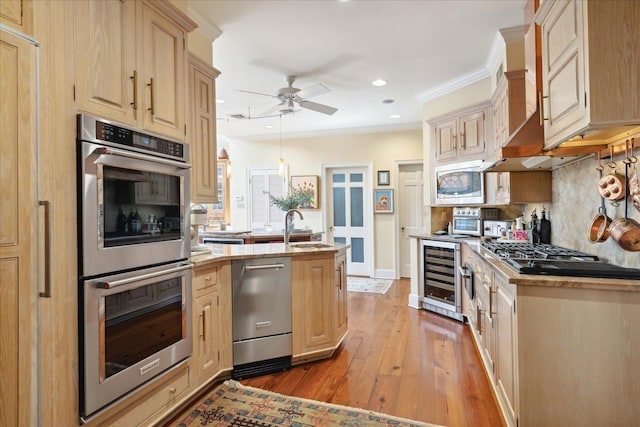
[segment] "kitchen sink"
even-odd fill
[[[317,242],[301,242],[297,243],[291,243],[288,245],[295,248],[306,249],[317,249],[334,248],[334,245],[332,244]]]

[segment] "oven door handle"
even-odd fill
[[[126,285],[135,282],[153,278],[190,269],[194,267],[192,263],[187,264],[178,266],[167,270],[163,270],[155,272],[120,280],[112,281],[102,281],[96,282],[95,287],[102,289],[111,289],[120,286]]]
[[[94,150],[93,154],[98,156],[107,155],[111,155],[130,158],[132,159],[152,162],[183,169],[190,169],[192,166],[188,163],[184,163],[177,161],[155,157],[147,155],[109,147],[99,147]],[[100,163],[97,160],[96,163]]]

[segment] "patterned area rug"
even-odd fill
[[[355,292],[365,292],[378,293],[385,294],[394,281],[387,279],[363,278],[358,277],[347,277],[347,290]]]
[[[360,427],[434,427],[435,425],[413,421],[364,410],[286,396],[243,385],[233,380],[228,380],[215,389],[211,395],[195,407],[189,415],[175,426],[180,427],[190,426],[243,427],[274,427],[281,426],[302,427],[331,426]]]

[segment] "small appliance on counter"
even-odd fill
[[[512,226],[513,221],[509,220],[483,220],[483,236],[487,237],[498,238],[506,238]]]
[[[483,221],[490,220],[497,220],[499,212],[497,208],[467,207],[455,207],[453,210],[452,230],[453,234],[461,234],[481,237],[483,234]]]

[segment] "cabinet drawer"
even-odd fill
[[[195,271],[195,277],[193,285],[195,291],[207,289],[217,284],[218,278],[218,265],[212,266],[207,266],[200,268]]]

